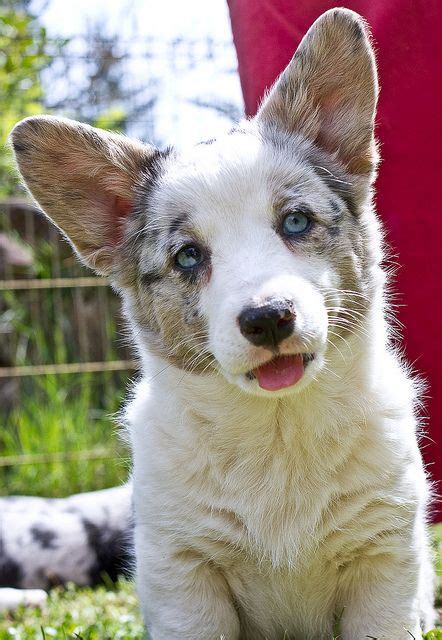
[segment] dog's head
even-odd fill
[[[198,372],[219,370],[228,380],[253,393],[277,395],[301,388],[323,367],[327,352],[353,331],[369,307],[379,261],[377,222],[370,208],[370,187],[374,176],[376,156],[373,132],[377,85],[374,57],[364,22],[352,11],[337,8],[322,15],[306,34],[292,60],[264,100],[256,117],[219,139],[203,143],[186,152],[163,151],[65,119],[38,117],[23,120],[10,135],[20,170],[35,200],[70,240],[85,263],[110,277],[123,294],[126,310],[140,343],[182,368]]]

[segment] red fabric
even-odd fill
[[[376,46],[381,86],[378,115],[377,135],[381,143],[382,162],[376,188],[377,207],[387,230],[387,238],[399,267],[395,285],[399,319],[404,325],[404,343],[409,361],[426,377],[430,384],[429,397],[426,404],[430,440],[424,439],[422,444],[424,456],[434,479],[439,482],[438,490],[442,492],[442,351],[441,328],[442,303],[438,260],[442,241],[441,193],[442,179],[442,57],[441,53],[442,7],[440,0],[351,0],[344,5],[360,13],[371,26]],[[338,4],[327,0],[228,0],[247,115],[253,115],[264,92],[288,63],[304,33],[320,14]]]

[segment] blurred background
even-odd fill
[[[20,118],[39,113],[58,114],[140,138],[162,147],[172,144],[181,147],[216,135],[242,116],[243,106],[226,0],[195,0],[190,3],[168,0],[159,3],[143,0],[77,0],[72,4],[62,0],[1,0],[0,13],[0,494],[23,494],[55,497],[117,485],[128,476],[127,455],[119,441],[112,415],[119,409],[130,379],[136,375],[133,353],[124,337],[118,301],[104,279],[98,278],[78,264],[68,244],[34,207],[19,184],[6,143],[11,128]]]

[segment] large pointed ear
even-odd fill
[[[119,135],[109,133],[68,119],[45,116],[26,118],[15,126],[10,137],[19,169],[31,194],[41,208],[69,239],[86,264],[102,274],[111,274],[125,219],[133,207],[135,189],[143,176],[147,181],[154,160],[159,152],[152,148]]]
[[[265,98],[256,117],[302,135],[336,157],[351,174],[371,176],[376,162],[376,152],[373,129],[378,90],[378,85],[374,53],[370,43],[370,35],[362,18],[354,12],[346,9],[332,9],[319,17],[304,37],[291,61]]]

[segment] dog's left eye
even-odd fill
[[[282,229],[285,234],[291,236],[297,235],[301,234],[305,232],[309,229],[311,225],[311,221],[309,217],[301,212],[295,211],[286,215],[283,220],[282,225]]]
[[[196,245],[192,245],[188,244],[179,250],[175,257],[175,262],[178,267],[182,269],[186,270],[194,268],[198,266],[203,262],[204,258],[202,250]]]

